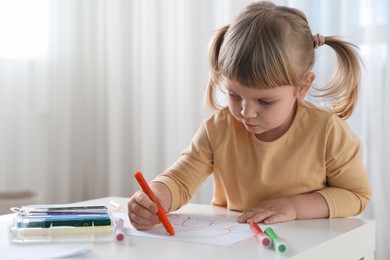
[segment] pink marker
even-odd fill
[[[265,248],[268,248],[272,246],[272,241],[269,236],[264,233],[257,223],[253,222],[251,223],[250,224],[250,228],[256,236],[261,245]]]
[[[123,241],[125,239],[124,228],[124,223],[123,219],[117,219],[115,222],[115,237],[117,241]]]

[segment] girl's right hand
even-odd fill
[[[137,191],[130,199],[128,203],[128,214],[131,224],[138,230],[148,230],[152,228],[156,224],[160,223],[158,216],[156,214],[158,211],[157,205],[151,200],[149,198],[143,191]]]

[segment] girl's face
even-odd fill
[[[274,141],[285,133],[289,128],[294,118],[296,109],[296,100],[304,97],[306,90],[304,93],[296,87],[288,85],[269,89],[254,89],[246,87],[228,79],[225,79],[225,86],[228,96],[228,106],[230,111],[237,120],[243,123],[248,131],[255,134],[258,139],[264,141]]]

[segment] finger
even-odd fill
[[[256,213],[252,210],[248,210],[250,211],[244,211],[243,214],[238,217],[238,222],[241,223],[247,223],[249,219],[251,219]]]
[[[264,219],[263,222],[265,224],[271,224],[285,222],[293,220],[294,219],[290,219],[284,214],[283,214],[277,213],[279,214],[274,214]]]
[[[246,222],[249,223],[254,222],[259,223],[264,222],[264,220],[269,218],[274,215],[279,214],[281,213],[277,211],[269,208],[256,208],[247,213],[246,217]]]
[[[145,208],[143,204],[138,203],[136,198],[135,197],[133,204],[132,202],[129,206],[129,215],[132,214],[141,218],[152,221],[154,223],[158,222],[158,218],[156,215],[156,213],[152,212],[149,208]]]
[[[145,195],[141,192],[138,192],[131,197],[128,203],[128,216],[130,221],[134,227],[138,229],[143,230],[149,229],[156,224],[159,223],[159,220],[155,213],[151,212],[148,208],[145,208],[145,202],[142,198],[140,199],[136,199],[139,197],[143,197]],[[142,204],[141,204],[136,201],[141,201]],[[146,206],[148,206],[147,202]]]
[[[272,217],[272,213],[268,211],[259,211],[251,217],[247,219],[247,223],[253,223],[251,222],[259,223],[264,222],[265,219],[268,219],[271,215]]]
[[[148,209],[137,203],[135,203],[131,206],[131,210],[128,212],[138,216],[142,218],[148,219],[152,221],[156,222],[158,219],[155,213],[152,212]]]
[[[155,224],[154,222],[149,219],[146,219],[137,215],[133,213],[131,213],[130,215],[129,213],[129,218],[132,225],[132,226],[138,230],[148,230],[152,228]]]
[[[159,223],[159,220],[156,215],[152,215],[151,217],[147,217],[141,216],[136,213],[132,212],[133,213],[129,213],[129,218],[132,225],[136,227],[141,226],[147,226],[151,227]]]
[[[135,196],[135,201],[139,204],[153,213],[157,213],[158,209],[157,205],[143,192],[139,192],[138,196]]]

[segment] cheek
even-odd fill
[[[274,109],[269,115],[273,115],[269,117],[268,116],[269,121],[276,125],[284,123],[291,115],[291,113],[293,109],[293,107],[287,106],[282,106],[284,107],[279,107]]]
[[[241,110],[240,105],[236,102],[235,102],[230,99],[228,99],[227,104],[230,111],[236,118],[240,116],[240,112]]]
[[[280,120],[280,117],[278,112],[264,111],[260,116],[262,123],[267,126],[272,127],[273,127],[279,124]]]
[[[275,127],[284,122],[286,118],[287,118],[289,113],[286,112],[286,110],[278,106],[275,106],[275,107],[264,109],[261,114],[260,117],[264,124],[269,126],[270,127]]]

